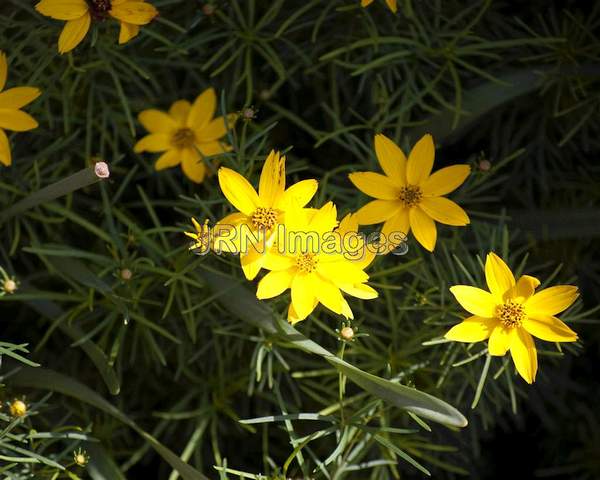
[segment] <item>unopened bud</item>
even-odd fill
[[[10,405],[10,414],[14,417],[23,417],[27,412],[27,405],[21,400],[14,400]]]
[[[2,287],[5,292],[9,294],[13,293],[17,290],[17,286],[16,282],[12,279],[6,279],[3,283]]]
[[[347,341],[351,341],[354,337],[355,332],[354,331],[352,327],[346,326],[347,327],[342,328],[340,332],[340,335],[343,340]]]
[[[97,177],[102,179],[107,178],[110,176],[110,171],[107,163],[102,161],[98,161],[100,162],[95,163],[94,168],[95,173]]]
[[[127,268],[123,268],[120,273],[122,281],[123,280],[128,281],[132,279],[133,274],[131,270]]]

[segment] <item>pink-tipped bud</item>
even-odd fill
[[[104,161],[100,161],[96,163],[95,162],[94,170],[97,177],[102,179],[107,178],[110,176],[110,171],[107,163],[103,162]]]

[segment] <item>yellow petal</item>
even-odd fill
[[[258,285],[257,293],[256,294],[258,299],[266,299],[275,297],[279,295],[289,288],[291,287],[293,277],[290,270],[281,270],[279,271],[272,271],[268,273],[261,280]]]
[[[423,197],[419,205],[419,207],[429,216],[436,221],[444,224],[456,226],[463,226],[470,223],[469,218],[464,210],[454,202],[444,197]]]
[[[402,209],[391,218],[385,221],[381,231],[382,236],[381,240],[385,240],[386,249],[385,253],[390,252],[401,244],[406,242],[410,229],[409,210],[406,208],[400,208]]]
[[[27,131],[35,128],[39,125],[36,120],[28,114],[20,110],[0,108],[0,128],[13,131]]]
[[[358,210],[355,214],[360,225],[369,225],[383,222],[394,216],[404,206],[400,201],[390,200],[375,200],[368,203]]]
[[[349,284],[341,284],[337,286],[344,292],[354,297],[367,300],[377,298],[379,293],[371,287],[363,283],[351,285]]]
[[[182,151],[182,161],[181,165],[184,173],[189,179],[195,183],[201,183],[204,179],[206,172],[206,167],[198,151],[194,148],[184,148]]]
[[[215,90],[212,88],[208,88],[197,97],[192,106],[187,121],[187,125],[194,130],[198,129],[209,123],[209,122],[213,117],[216,110],[217,100]]]
[[[375,135],[375,149],[378,160],[383,170],[389,179],[397,185],[403,187],[406,183],[406,157],[402,150],[389,138],[382,134]]]
[[[289,187],[284,193],[280,201],[282,209],[286,209],[288,206],[293,205],[303,207],[312,199],[316,192],[318,187],[318,182],[314,179],[308,179],[296,183]]]
[[[425,196],[440,196],[445,195],[453,191],[464,183],[470,172],[470,165],[454,165],[443,168],[435,172],[421,184],[421,188]]]
[[[386,0],[386,2],[391,11],[395,13],[397,12],[397,0]]]
[[[415,237],[418,242],[429,251],[433,251],[435,247],[437,236],[437,230],[434,221],[421,209],[417,206],[410,209],[409,212],[409,216],[410,226]]]
[[[237,118],[237,114],[230,114],[225,117],[218,117],[206,124],[196,132],[196,137],[199,142],[209,142],[217,140],[225,136],[228,130],[232,129]]]
[[[510,290],[515,286],[515,279],[510,269],[502,259],[491,251],[487,256],[485,266],[485,275],[487,285],[490,291],[496,298],[496,303],[502,303],[504,298],[504,294]]]
[[[407,183],[413,185],[419,185],[429,177],[433,166],[435,151],[432,135],[426,134],[415,144],[409,155],[407,163]]]
[[[59,20],[72,20],[77,19],[86,14],[89,10],[88,3],[84,0],[42,0],[34,7],[38,12],[48,17]]]
[[[445,334],[445,338],[450,340],[470,343],[473,342],[478,342],[489,338],[492,332],[498,323],[498,320],[476,316],[469,317],[459,324],[454,326]]]
[[[292,282],[291,289],[291,295],[293,307],[297,315],[298,319],[304,319],[314,310],[316,299],[312,289],[311,278],[312,274],[296,274]]]
[[[223,154],[224,153],[233,150],[230,146],[224,143],[215,141],[214,142],[200,143],[196,144],[197,148],[201,151],[202,156],[206,157],[210,157]]]
[[[118,42],[120,44],[124,44],[133,38],[138,35],[140,27],[134,24],[121,21],[120,24],[120,30]]]
[[[181,162],[182,155],[180,150],[176,149],[171,149],[166,152],[159,157],[155,164],[155,170],[158,171],[176,166]]]
[[[253,280],[259,273],[263,266],[265,257],[262,253],[258,253],[257,250],[250,248],[247,254],[242,254],[240,257],[242,269],[245,276],[247,280]]]
[[[280,152],[272,150],[268,156],[263,166],[260,177],[259,186],[259,196],[261,201],[265,206],[272,207],[279,198],[284,193],[285,187],[285,156],[281,156]]]
[[[292,268],[296,263],[295,257],[287,256],[282,254],[273,249],[267,252],[264,264],[264,268],[274,271],[284,270]]]
[[[358,284],[366,282],[369,278],[367,274],[356,265],[348,260],[342,259],[344,260],[330,262],[320,261],[317,265],[317,271],[320,276],[332,282],[337,285]]]
[[[400,192],[399,188],[390,181],[387,176],[372,172],[357,172],[349,174],[350,181],[360,190],[364,193],[374,198],[385,200],[393,200],[398,199]]]
[[[504,356],[511,346],[512,337],[511,334],[514,329],[508,328],[504,326],[498,321],[492,333],[488,342],[488,351],[490,355],[495,356]]]
[[[145,136],[136,143],[134,147],[134,152],[138,153],[145,152],[161,152],[167,150],[171,148],[170,139],[170,135],[163,133],[154,133]]]
[[[540,285],[540,281],[536,278],[528,275],[522,275],[519,279],[514,287],[510,291],[505,294],[504,299],[513,298],[520,298],[521,303],[526,300],[534,294],[534,290]]]
[[[338,287],[329,281],[317,275],[313,275],[312,280],[313,284],[312,289],[317,300],[327,308],[337,314],[341,314],[343,310],[343,297]]]
[[[6,82],[7,76],[7,63],[6,54],[2,51],[0,51],[0,90],[1,92],[4,87]]]
[[[371,4],[374,0],[361,0],[361,6],[364,7],[365,7]]]
[[[567,309],[579,297],[577,287],[568,285],[561,285],[548,288],[536,293],[524,303],[526,311],[529,316],[549,315],[550,316],[555,315]]]
[[[11,154],[10,145],[7,137],[4,131],[0,128],[0,163],[6,166],[10,166],[12,162],[12,158]]]
[[[522,325],[525,330],[536,337],[546,341],[555,342],[572,342],[577,340],[578,336],[574,331],[558,318],[551,316],[540,316],[536,318],[529,317],[524,320]]]
[[[153,5],[140,1],[133,0],[135,1],[127,1],[113,6],[109,13],[113,17],[121,21],[136,25],[145,25],[152,21],[152,19],[158,15],[158,10]]]
[[[537,354],[534,342],[530,334],[521,328],[514,328],[512,334],[511,346],[510,349],[512,358],[518,372],[527,383],[532,384],[535,380],[538,365],[537,358]]]
[[[15,87],[0,93],[0,108],[13,109],[19,109],[36,99],[42,92],[37,88],[31,87]]]
[[[169,115],[182,127],[186,125],[187,118],[191,108],[191,104],[186,100],[176,100],[171,106],[169,110]]]
[[[89,13],[85,13],[84,15],[76,19],[70,20],[67,21],[59,37],[58,44],[58,50],[61,55],[74,49],[83,39],[89,30],[91,22],[91,17]]]
[[[315,232],[321,235],[327,232],[331,232],[337,225],[337,209],[333,202],[329,202],[316,211],[310,222],[310,227],[309,232]]]
[[[226,167],[221,167],[218,172],[219,184],[224,195],[235,208],[249,216],[253,213],[260,204],[258,195],[254,189],[247,180],[236,172]]]
[[[138,120],[144,127],[148,131],[152,133],[170,133],[177,128],[177,124],[174,119],[164,112],[156,109],[149,109],[141,112],[138,116]]]
[[[451,292],[464,309],[475,315],[487,318],[491,318],[495,316],[496,304],[494,296],[490,293],[477,287],[462,285],[457,285],[450,288]]]

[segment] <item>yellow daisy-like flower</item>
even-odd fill
[[[215,227],[215,238],[212,242],[222,251],[229,251],[240,254],[241,265],[245,275],[250,280],[254,279],[264,264],[266,250],[261,247],[271,248],[278,226],[284,222],[286,212],[292,205],[303,207],[313,198],[319,184],[315,179],[303,180],[285,189],[285,157],[278,152],[271,151],[265,162],[261,173],[258,193],[244,177],[229,168],[221,167],[218,172],[219,184],[224,195],[238,211],[222,219]],[[249,245],[243,245],[244,239],[248,239],[249,234],[258,240]],[[227,236],[231,241],[218,241]]]
[[[285,223],[286,233],[292,233],[286,240],[285,248],[280,248],[282,239],[278,237],[278,244],[268,251],[264,265],[266,269],[271,270],[259,283],[257,293],[259,299],[273,298],[291,288],[291,302],[288,312],[288,320],[293,323],[303,320],[321,303],[330,310],[347,318],[354,318],[351,309],[341,292],[366,300],[378,297],[377,291],[365,284],[369,277],[362,269],[360,265],[348,259],[333,246],[330,251],[324,248],[327,238],[337,225],[335,204],[329,202],[318,210],[297,208],[293,211],[288,212]],[[292,236],[302,241],[291,241]],[[337,239],[337,235],[331,237]]]
[[[397,0],[386,0],[386,2],[390,10],[395,13],[397,12]],[[366,7],[370,5],[375,0],[361,0],[361,5],[362,7]]]
[[[28,114],[20,109],[36,99],[42,93],[39,89],[32,87],[15,87],[3,91],[6,82],[8,69],[6,56],[4,52],[0,51],[0,163],[6,166],[10,166],[12,162],[12,158],[9,141],[4,130],[17,131],[17,132],[26,131],[36,128],[38,124],[36,120]]]
[[[577,340],[577,334],[555,316],[569,307],[578,297],[577,287],[568,285],[553,286],[534,293],[540,282],[536,277],[524,275],[516,281],[510,269],[503,260],[493,253],[487,255],[485,266],[485,276],[489,292],[472,286],[458,285],[449,289],[464,309],[473,315],[449,330],[445,335],[447,339],[469,343],[481,341],[489,338],[488,347],[489,354],[495,356],[504,356],[509,350],[519,375],[530,384],[534,382],[538,366],[536,350],[532,335],[542,340],[553,342],[573,342]]]
[[[384,222],[381,233],[388,239],[392,233],[402,232],[406,237],[411,229],[418,242],[430,251],[434,250],[437,237],[437,231],[434,221],[455,226],[463,226],[469,224],[469,219],[464,210],[455,203],[443,197],[460,186],[470,173],[469,165],[455,165],[443,168],[431,174],[434,161],[435,149],[432,137],[428,134],[422,137],[415,145],[407,158],[399,147],[383,134],[377,134],[374,140],[376,155],[385,175],[373,172],[359,172],[350,174],[349,178],[358,189],[376,199],[362,207],[356,214],[360,224],[375,224]],[[388,249],[396,247],[395,243],[390,243]]]
[[[171,105],[168,113],[155,109],[143,110],[138,117],[139,121],[150,134],[139,140],[134,147],[135,153],[148,152],[165,152],[158,159],[154,166],[157,171],[176,166],[180,164],[185,175],[195,183],[202,183],[206,174],[206,167],[202,158],[220,154],[230,151],[232,147],[220,141],[233,126],[237,117],[235,114],[213,118],[216,112],[217,102],[216,94],[214,88],[208,88],[197,97],[192,105],[186,100],[178,100]]]
[[[193,250],[200,254],[206,253],[211,247],[209,220],[207,218],[202,225],[194,218],[191,218],[191,220],[195,230],[195,232],[184,232],[185,235],[194,240],[194,242],[190,245],[189,250]]]
[[[149,24],[158,14],[157,8],[143,0],[41,0],[35,7],[39,13],[54,19],[67,21],[60,35],[58,43],[58,50],[61,54],[71,51],[82,41],[89,30],[92,21],[102,21],[110,17],[120,22],[119,44],[124,44],[136,36],[139,32],[139,26]]]

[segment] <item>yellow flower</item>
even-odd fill
[[[39,89],[32,87],[16,87],[3,91],[7,77],[7,61],[5,53],[0,50],[0,163],[6,166],[10,166],[12,162],[12,158],[9,141],[4,131],[5,129],[18,132],[30,130],[35,128],[39,125],[34,118],[20,109],[34,100],[41,94]]]
[[[61,54],[71,51],[82,41],[89,29],[92,21],[102,21],[109,17],[111,17],[120,22],[119,44],[124,44],[137,35],[139,31],[139,26],[148,24],[158,13],[157,9],[143,0],[41,0],[35,7],[39,13],[54,19],[67,21],[58,40],[58,49]]]
[[[196,183],[202,183],[206,174],[206,167],[202,158],[217,155],[232,150],[230,146],[219,140],[226,135],[228,128],[232,128],[236,118],[235,114],[227,115],[227,121],[224,116],[214,118],[217,104],[216,94],[214,88],[209,88],[200,94],[192,104],[185,100],[178,100],[171,105],[168,113],[154,109],[143,110],[138,117],[139,121],[150,134],[139,140],[134,147],[135,153],[148,152],[165,152],[158,159],[154,166],[157,171],[176,166],[180,164],[185,175],[192,181]]]
[[[201,254],[207,252],[210,248],[210,228],[208,225],[209,221],[207,218],[202,226],[194,217],[191,220],[195,230],[195,232],[184,232],[185,235],[194,240],[194,244],[190,245],[189,250],[194,250]]]
[[[10,404],[9,409],[11,416],[16,417],[22,417],[26,415],[28,409],[26,403],[21,400],[16,399]]]
[[[264,276],[258,284],[257,297],[261,299],[273,298],[291,288],[291,302],[288,312],[288,320],[293,323],[303,320],[321,303],[330,310],[347,318],[354,318],[351,310],[341,291],[353,296],[365,299],[372,299],[378,296],[377,292],[365,283],[370,276],[362,270],[360,265],[348,259],[331,243],[331,251],[324,248],[328,237],[338,238],[330,235],[337,225],[335,204],[329,202],[318,210],[299,208],[294,208],[289,211],[285,221],[286,233],[285,247],[281,246],[282,239],[278,236],[276,245],[268,251],[263,267],[271,271]]]
[[[397,12],[397,0],[386,0],[386,2],[390,10],[395,13]],[[375,0],[361,0],[361,7],[365,7],[371,4]]]
[[[258,193],[244,177],[229,168],[221,167],[218,172],[219,184],[224,195],[238,211],[222,219],[215,227],[215,236],[214,243],[219,250],[240,253],[240,260],[245,276],[250,280],[256,277],[264,262],[266,252],[261,246],[271,247],[278,226],[284,222],[286,212],[292,205],[303,207],[310,201],[316,192],[318,185],[315,179],[303,180],[285,189],[285,157],[278,152],[271,151],[265,162],[261,173]],[[249,245],[242,244],[244,239],[248,239],[249,234],[258,240]],[[218,239],[228,237],[231,241],[223,242]]]
[[[535,380],[538,365],[536,350],[532,335],[543,340],[553,342],[573,342],[577,340],[577,334],[555,316],[569,307],[578,297],[577,287],[566,285],[555,286],[533,293],[540,283],[536,277],[524,275],[516,281],[511,271],[502,259],[493,253],[487,255],[485,267],[485,276],[489,292],[472,286],[459,285],[451,287],[450,290],[462,307],[473,315],[449,330],[445,335],[447,339],[464,342],[478,342],[489,338],[488,345],[489,354],[495,356],[504,356],[509,349],[518,373],[530,384]]]
[[[434,161],[435,149],[432,137],[428,134],[424,136],[415,144],[407,159],[401,149],[386,136],[379,134],[375,136],[375,149],[378,160],[385,175],[373,172],[361,172],[349,174],[349,178],[359,190],[376,199],[362,207],[356,214],[360,224],[375,224],[384,222],[381,233],[388,239],[393,232],[402,232],[406,237],[411,229],[417,241],[429,251],[433,251],[436,243],[437,233],[434,221],[455,226],[463,226],[469,224],[469,219],[464,210],[455,203],[441,196],[451,192],[460,186],[469,174],[471,168],[467,165],[455,165],[443,168],[431,174]],[[392,242],[388,246],[389,250],[398,245]]]

